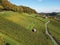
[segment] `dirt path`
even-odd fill
[[[46,24],[45,22],[46,33],[50,38],[54,44],[54,45],[58,45],[58,44],[49,32],[48,29],[48,25],[50,22],[49,20]]]

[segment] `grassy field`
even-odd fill
[[[19,45],[53,45],[53,43],[49,37],[45,34],[45,24],[49,20],[44,18],[46,18],[38,17],[38,16],[36,17],[36,14],[26,14],[26,13],[22,13],[22,14],[20,14],[16,12],[12,12],[12,11],[4,11],[4,12],[0,12],[0,33],[2,33],[4,36],[3,37],[4,37],[5,42],[9,43],[10,45],[15,45],[15,42],[16,42],[16,45],[20,44]],[[32,29],[35,28],[37,31],[36,32],[32,32]],[[57,29],[58,27],[56,27]],[[13,42],[12,42],[13,39]],[[50,28],[51,29],[51,27]],[[11,38],[13,38],[11,39]],[[51,25],[52,25],[52,24]],[[54,25],[53,25],[54,26]],[[58,25],[57,25],[58,26]],[[55,27],[54,28],[55,28]],[[6,36],[7,36],[7,37]],[[6,38],[5,37],[6,37]],[[59,42],[59,41],[58,41]]]
[[[4,45],[4,40],[2,36],[0,36],[0,45]]]
[[[60,21],[56,20],[52,18],[48,28],[50,33],[51,33],[51,34],[55,39],[59,45],[60,45]]]
[[[20,45],[20,43],[12,38],[11,38],[3,33],[1,31],[0,34],[1,38],[2,37],[4,42],[3,43],[2,41],[3,45],[5,44],[6,45],[7,43],[11,45]],[[1,41],[1,40],[0,39],[0,41]],[[1,44],[1,43],[0,42],[0,44]]]

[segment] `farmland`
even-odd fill
[[[4,36],[2,36],[4,39],[6,43],[9,43],[10,45],[15,45],[15,42],[16,42],[16,45],[28,45],[29,44],[29,45],[53,45],[53,43],[52,43],[51,39],[45,34],[45,24],[49,20],[41,17],[38,17],[38,16],[36,17],[36,14],[26,14],[26,13],[21,13],[20,15],[19,13],[16,12],[11,12],[11,11],[3,11],[3,13],[2,12],[0,13],[0,31]],[[32,32],[32,29],[35,28],[37,30],[36,32]],[[6,37],[8,37],[8,39]],[[13,42],[12,42],[13,39]],[[11,39],[11,38],[13,38]],[[31,15],[31,16],[30,15]],[[4,36],[5,36],[5,37]],[[10,39],[10,40],[9,40]]]
[[[60,45],[60,8],[59,7],[60,1],[58,0],[59,1],[55,0],[48,0],[50,1],[46,0],[39,0],[41,1],[37,0],[18,0],[20,1],[16,0],[12,1],[14,0],[0,0],[0,45]]]
[[[59,45],[60,45],[60,21],[56,20],[52,18],[48,28],[50,33],[51,33],[51,34],[55,39]]]

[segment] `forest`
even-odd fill
[[[33,9],[29,8],[31,7],[22,6],[18,6],[14,4],[12,4],[7,0],[0,0],[0,12],[1,10],[12,11],[22,13],[30,13],[28,14],[35,13],[36,15],[37,12]]]

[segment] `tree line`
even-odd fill
[[[0,0],[0,9],[4,10],[13,11],[21,13],[25,12],[23,13],[37,13],[35,10],[30,8],[31,7],[21,6],[16,6],[16,5],[11,3],[7,0]]]

